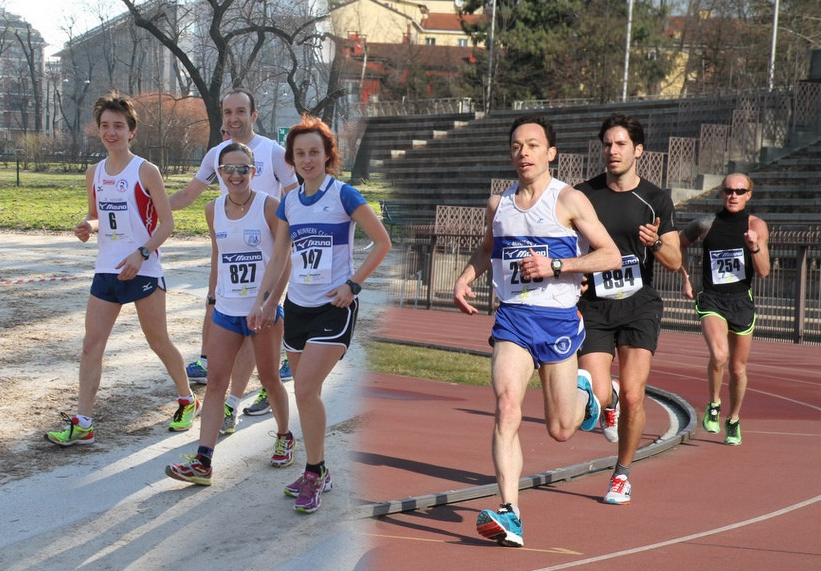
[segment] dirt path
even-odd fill
[[[305,455],[299,454],[295,466],[284,470],[271,469],[266,460],[273,442],[266,433],[273,428],[272,416],[244,419],[235,435],[220,441],[215,458],[215,485],[207,490],[193,488],[164,477],[162,466],[195,448],[199,423],[189,433],[169,434],[167,424],[176,407],[173,383],[143,338],[133,306],[124,307],[107,347],[101,386],[94,411],[96,444],[86,447],[59,448],[43,440],[43,432],[61,427],[59,411],[76,411],[77,376],[84,326],[84,315],[97,244],[82,244],[72,236],[4,232],[0,234],[0,383],[2,387],[0,435],[0,500],[4,504],[0,542],[0,569],[66,569],[99,557],[100,569],[163,568],[177,560],[210,568],[223,558],[210,549],[226,551],[225,562],[238,567],[287,569],[286,560],[304,561],[306,546],[344,542],[333,529],[354,497],[346,452],[359,416],[357,382],[365,363],[361,342],[376,321],[384,296],[378,292],[379,277],[363,297],[356,342],[325,384],[330,429],[327,443],[329,466],[333,461],[335,489],[315,518],[298,518],[281,495],[281,486],[295,478]],[[200,332],[211,247],[208,239],[171,239],[163,249],[163,263],[169,288],[167,299],[169,333],[187,361],[200,352]],[[168,538],[135,533],[145,525],[174,531]],[[284,542],[279,534],[299,529],[305,536]],[[253,378],[245,401],[250,403],[260,383]],[[353,563],[361,546],[347,546]],[[113,532],[121,533],[131,530],[112,547]],[[292,398],[292,424],[298,427],[297,410]],[[206,387],[192,384],[193,390],[202,398]],[[80,539],[90,531],[101,534],[93,540]],[[259,565],[281,558],[282,566]],[[315,530],[321,520],[332,529]],[[128,464],[127,473],[111,467]],[[247,528],[243,521],[261,524]]]

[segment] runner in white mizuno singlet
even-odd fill
[[[116,267],[125,258],[132,254],[147,242],[157,227],[157,219],[153,201],[141,182],[139,171],[145,159],[135,155],[123,171],[115,175],[109,175],[106,171],[107,158],[97,164],[94,176],[94,191],[97,207],[99,229],[98,234],[98,242],[99,250],[95,265],[95,273],[120,274],[120,269]],[[138,271],[137,275],[159,278],[163,277],[159,249],[151,252]]]
[[[257,295],[264,271],[273,250],[274,239],[265,219],[265,210],[266,194],[257,193],[247,209],[247,213],[241,219],[230,219],[225,215],[226,194],[216,199],[214,210],[214,226],[215,236],[219,249],[215,308],[225,315],[246,317],[249,312]]]
[[[351,217],[356,208],[367,203],[356,189],[326,174],[318,192],[310,196],[306,196],[302,187],[284,197],[277,212],[277,216],[288,223],[293,247],[291,258],[291,274],[287,296],[293,303],[305,307],[316,307],[327,304],[329,300],[326,294],[344,284],[353,274],[353,241],[355,224]]]
[[[579,295],[581,274],[565,273],[556,280],[552,277],[529,279],[523,276],[520,270],[520,262],[531,255],[530,250],[545,257],[565,259],[579,256],[588,249],[586,240],[580,239],[576,231],[561,224],[556,218],[555,209],[559,193],[567,184],[552,178],[549,185],[536,204],[526,211],[516,205],[515,200],[518,184],[505,191],[500,201],[494,217],[492,227],[494,239],[492,258],[493,282],[496,293],[502,303],[562,308],[574,308]]]
[[[311,514],[320,508],[322,493],[332,490],[331,474],[325,465],[324,445],[327,417],[322,397],[322,387],[328,375],[349,348],[356,321],[362,284],[380,264],[390,249],[390,239],[383,225],[358,191],[333,177],[343,166],[335,138],[329,127],[315,116],[303,115],[302,120],[290,129],[286,143],[286,160],[293,165],[304,182],[300,188],[285,195],[277,212],[278,222],[274,252],[253,310],[248,316],[248,326],[258,332],[274,322],[275,308],[285,288],[282,277],[289,274],[288,295],[283,305],[286,316],[283,342],[291,367],[305,445],[306,461],[304,472],[298,479],[284,488],[284,494],[295,497],[294,510]],[[357,223],[373,243],[358,269],[353,267],[354,227]],[[289,260],[292,267],[288,274]]]

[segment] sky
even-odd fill
[[[125,11],[125,5],[119,0],[0,0],[0,6],[4,6],[8,12],[19,15],[39,32],[49,44],[46,48],[46,55],[50,56],[61,50],[68,37],[65,31],[60,29],[66,25],[66,15],[73,15],[77,20],[76,34],[80,34],[98,24],[99,20],[94,15],[97,5],[109,18]]]

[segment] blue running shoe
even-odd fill
[[[521,522],[514,512],[510,504],[503,504],[500,509],[496,512],[489,510],[484,510],[479,514],[476,525],[478,533],[482,536],[489,539],[497,541],[499,545],[513,547],[523,547],[522,527]]]
[[[577,387],[582,390],[588,393],[589,399],[585,413],[585,417],[580,427],[583,431],[591,431],[599,424],[600,404],[593,391],[592,386],[592,377],[589,372],[583,369],[578,369],[578,376]]]
[[[283,361],[279,373],[281,381],[285,381],[292,380],[293,376],[291,370],[287,357],[283,359]]]
[[[207,370],[202,364],[201,360],[197,360],[197,361],[190,363],[186,366],[186,372],[189,379],[194,381],[198,384],[206,384],[207,380]]]

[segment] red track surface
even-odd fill
[[[609,470],[566,482],[523,491],[520,496],[525,548],[503,548],[476,535],[474,522],[480,510],[498,506],[498,496],[372,519],[364,526],[371,549],[358,569],[379,571],[489,569],[509,571],[574,568],[611,571],[640,569],[821,570],[821,536],[816,529],[821,517],[821,377],[821,348],[755,341],[749,367],[749,386],[742,412],[743,444],[737,448],[723,445],[723,434],[708,434],[699,427],[692,439],[666,453],[635,463],[632,472],[633,500],[630,506],[610,506],[599,501],[608,488]],[[447,491],[495,482],[489,450],[494,406],[491,390],[388,375],[373,375],[367,385],[364,405],[371,413],[358,445],[363,501],[376,502]],[[391,309],[383,338],[486,351],[491,317],[418,310]],[[527,401],[522,432],[526,476],[617,453],[599,433],[578,433],[567,443],[557,443],[548,437],[542,419],[541,393],[536,389]],[[700,335],[663,332],[649,384],[682,396],[701,414],[707,398],[706,347]],[[647,444],[659,436],[670,425],[667,413],[658,405],[648,400]]]

